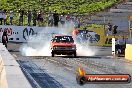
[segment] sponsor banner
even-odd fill
[[[93,41],[88,43],[91,45],[105,46],[112,46],[112,38],[119,38],[123,39],[124,38],[128,38],[128,36],[126,35],[121,35],[123,36],[117,35],[112,35],[106,36],[106,32],[105,27],[104,25],[99,25],[93,24],[86,27],[86,28],[88,31],[90,35],[90,36],[87,37],[90,38],[90,42],[91,40]],[[86,30],[81,30],[81,32],[85,31]],[[80,28],[83,29],[84,29],[84,27]],[[96,41],[97,40],[99,41]]]
[[[16,42],[26,42],[27,37],[34,34],[38,32],[39,31],[35,29],[37,28],[33,27],[19,26],[0,26],[0,34],[1,36],[0,37],[2,37],[3,32],[6,28],[7,32],[7,33],[9,41]]]
[[[126,38],[127,40],[127,36],[107,36],[103,39],[105,39],[105,42],[103,46],[112,46],[112,38],[119,39],[121,44],[125,44],[127,42]]]
[[[56,27],[40,27],[34,26],[36,27],[24,26],[2,26],[1,24],[0,29],[0,42],[2,38],[1,39],[4,30],[6,29],[7,31],[9,41],[14,42],[27,42],[27,40],[29,36],[36,35],[40,33],[44,33],[48,34],[46,33],[53,34],[64,33],[65,31],[64,29],[60,28],[59,31],[55,31],[59,29]],[[87,41],[88,40],[91,45],[107,46],[112,46],[112,38],[121,38],[124,36],[105,36],[105,32],[104,28],[97,27],[97,28],[85,30],[79,30],[82,35],[80,36],[81,38],[82,39]]]
[[[95,43],[99,42],[100,38],[100,35],[93,31],[85,30],[79,30],[80,36],[78,37],[81,37],[81,40],[86,41],[87,41],[92,44],[97,44]]]
[[[26,42],[29,36],[36,35],[39,33],[41,33],[42,30],[44,34],[45,33],[52,33],[50,34],[55,33],[57,33],[56,29],[57,31],[57,28],[49,27],[37,27],[23,26],[0,26],[0,40],[1,42],[1,38],[4,30],[6,29],[7,31],[7,33],[9,41],[14,42]]]
[[[59,29],[55,27],[38,27],[22,26],[0,26],[0,40],[1,42],[1,38],[4,30],[6,29],[7,31],[9,41],[14,42],[27,42],[28,37],[33,35],[37,35],[37,34],[41,33],[41,31],[44,33],[54,34],[59,33],[63,33],[64,31],[64,30],[60,28],[59,31],[55,31]],[[81,32],[79,33],[83,35],[79,37],[81,37],[83,40],[88,40],[90,44],[91,43],[93,44],[97,43],[97,45],[100,40],[100,34],[95,33],[97,32],[86,30],[78,30]]]

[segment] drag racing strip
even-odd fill
[[[43,62],[45,60],[51,63],[57,64],[57,65],[62,67],[69,71],[74,73],[75,75],[78,69],[78,67],[82,66],[83,67],[84,67],[87,72],[88,70],[88,73],[94,74],[98,74],[105,73],[97,70],[98,69],[92,68],[91,69],[90,64],[88,68],[87,64],[85,64],[78,60],[75,60],[75,58],[64,58],[56,57],[58,58],[54,57],[55,58],[49,57],[30,57],[32,58],[36,59],[34,60],[38,59],[37,62],[38,60]],[[42,65],[41,67],[43,68]],[[97,66],[96,64],[95,66]]]
[[[63,85],[62,85],[58,82],[52,77],[47,74],[46,72],[41,69],[35,64],[31,62],[27,61],[23,61],[19,60],[18,63],[20,64],[21,68],[27,77],[29,81],[33,87],[34,88],[64,88]]]
[[[100,63],[96,62],[90,59],[96,59],[94,57],[84,58],[68,58],[54,57],[55,58],[47,57],[34,57],[32,58],[40,59],[44,59],[54,63],[56,63],[63,66],[64,67],[69,70],[75,73],[76,73],[76,70],[79,69],[77,68],[81,66],[84,67],[87,72],[91,74],[113,74],[111,73],[115,74],[119,74],[118,70],[115,70],[117,69],[113,66]],[[98,59],[101,60],[101,59],[102,58]]]
[[[27,73],[29,72],[24,68],[21,66],[21,68],[23,72],[29,81],[32,87],[35,88],[41,88],[37,82],[35,80],[30,74],[31,73]],[[19,62],[19,64],[20,64],[20,63]]]
[[[95,58],[90,57],[92,58],[68,58],[54,57],[55,58],[49,57],[27,57],[30,58],[36,59],[41,61],[45,60],[50,62],[53,63],[57,64],[64,67],[66,69],[73,72],[74,73],[76,73],[76,71],[80,65],[81,66],[84,67],[88,73],[93,74],[113,74],[111,73],[115,74],[117,74],[121,73],[117,70],[116,69],[114,66],[100,63],[99,64],[98,62],[91,60]],[[101,59],[102,58],[98,59],[101,60]]]
[[[117,58],[107,59],[102,58],[102,60],[96,59],[92,59],[92,61],[100,64],[104,64],[108,66],[113,67],[113,69],[114,69],[119,73],[126,73],[132,75],[132,71],[131,66],[132,68],[132,62],[125,59],[121,57],[119,58],[118,56]]]
[[[42,73],[43,71],[52,77],[60,83],[58,84],[62,84],[64,86],[58,86],[60,87],[55,86],[47,87],[42,86],[41,88],[64,88],[62,87],[67,88],[89,88],[87,87],[92,88],[101,88],[103,87],[98,87],[98,85],[93,84],[85,85],[81,86],[77,84],[76,79],[76,74],[75,74],[67,69],[63,68],[65,67],[60,64],[54,63],[56,62],[51,63],[51,62],[44,59],[36,59],[28,57],[26,58],[22,57],[22,58],[20,61],[20,57],[18,61],[20,65],[26,69],[28,73],[31,73],[31,70],[27,70],[29,69],[29,65],[34,73],[33,69],[37,68],[36,67],[36,66],[40,68],[41,71],[38,70],[34,72],[37,74]],[[39,84],[38,81],[34,78],[35,77],[31,75],[38,84],[39,85],[41,85],[42,82],[44,86],[45,84],[46,83],[40,81],[44,80],[48,80],[48,79],[36,77],[38,79],[40,79]],[[48,84],[51,85],[52,85],[50,81]],[[27,66],[28,64],[28,68]]]
[[[86,71],[87,70],[90,71],[91,69],[92,73],[90,74],[115,74],[119,73],[115,68],[114,66],[104,64],[96,62],[97,61],[94,61],[92,60],[97,58],[75,58],[75,60],[77,63],[82,64],[83,67],[86,67]],[[102,60],[102,58],[98,59],[101,60]],[[74,61],[73,60],[73,62],[74,62]],[[88,73],[89,73],[90,72],[88,72]],[[88,69],[89,69],[89,70],[88,70]]]
[[[58,88],[58,84],[59,86],[59,88],[65,87],[66,88],[131,88],[131,84],[97,84],[88,84],[81,86],[77,84],[76,79],[76,70],[80,65],[84,67],[88,73],[89,74],[94,74],[105,73],[109,74],[114,73],[118,74],[111,68],[114,66],[110,66],[111,63],[107,65],[104,64],[106,64],[105,61],[102,61],[102,63],[98,62],[105,59],[102,58],[91,58],[93,57],[85,58],[76,58],[58,57],[24,57],[20,56],[22,57],[17,57],[17,60],[23,68],[27,69],[26,70],[36,82],[41,88],[45,88],[45,84],[46,85],[52,85],[52,83],[56,86],[54,87],[52,86],[47,88]],[[55,83],[51,82],[51,80],[55,80]],[[112,72],[109,73],[109,72],[109,68]],[[104,69],[102,70],[101,71],[101,66]],[[108,61],[111,59],[106,59]],[[46,81],[47,80],[49,80],[50,78],[50,81]],[[44,76],[49,75],[46,77]],[[46,74],[46,75],[44,74],[45,72]],[[41,73],[42,75],[39,74]],[[37,87],[32,87],[35,88]],[[108,69],[106,69],[107,67]],[[46,83],[48,82],[48,84]],[[91,63],[93,64],[90,64]],[[35,74],[32,74],[33,73]],[[60,86],[61,85],[63,86]]]

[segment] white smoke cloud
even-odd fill
[[[96,55],[96,54],[98,50],[94,47],[90,47],[87,42],[84,47],[82,44],[78,44],[77,42],[77,55],[80,56],[92,56]]]
[[[29,36],[28,41],[25,45],[24,43],[20,48],[20,51],[22,55],[27,56],[51,56],[50,43],[50,42],[52,38],[52,34],[71,34],[71,33],[73,29],[74,28],[72,23],[69,23],[63,26],[59,26],[58,28],[56,27],[47,27],[41,31],[36,35],[32,36]],[[92,48],[92,50],[90,47],[88,43],[88,42],[84,44],[84,41],[80,42],[76,42],[77,46],[77,55],[80,56],[94,56],[97,50]]]

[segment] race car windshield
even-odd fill
[[[53,40],[53,42],[74,42],[73,38],[71,37],[73,36],[56,36]]]

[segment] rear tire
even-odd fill
[[[75,51],[73,55],[74,55],[74,59],[77,55]]]
[[[54,52],[50,53],[52,54],[52,57],[54,57]]]

